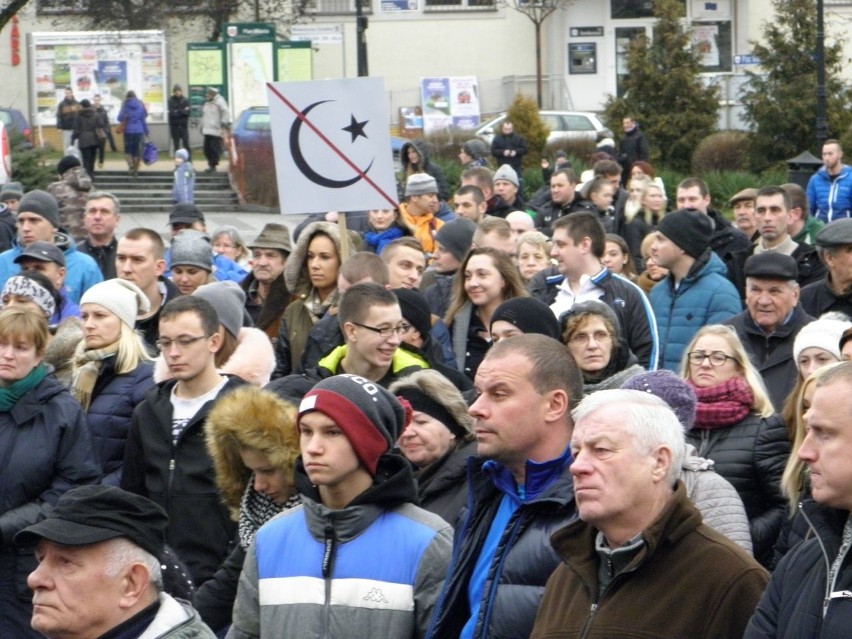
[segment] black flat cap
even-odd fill
[[[846,218],[833,221],[824,227],[816,234],[815,239],[816,244],[823,248],[830,248],[839,247],[852,244],[852,218]]]
[[[763,253],[752,255],[746,261],[744,267],[744,276],[749,277],[783,280],[797,280],[799,275],[796,261],[793,257],[774,251],[768,251]]]
[[[22,546],[34,545],[42,538],[65,546],[83,546],[123,537],[158,558],[162,557],[165,544],[165,530],[168,523],[168,516],[162,508],[147,498],[123,490],[114,486],[88,485],[70,490],[60,498],[51,514],[40,522],[24,529],[15,535],[14,542]]]

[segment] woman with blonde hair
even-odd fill
[[[662,186],[652,181],[644,181],[642,191],[637,195],[640,206],[632,216],[625,215],[625,222],[623,226],[623,236],[629,247],[638,271],[643,269],[641,245],[643,239],[654,231],[659,222],[665,214],[667,204],[665,192]]]
[[[489,329],[493,312],[503,301],[528,295],[518,270],[511,257],[503,251],[493,248],[481,247],[472,249],[464,259],[453,282],[450,303],[444,320],[450,332],[458,369],[473,379],[480,363],[491,344]]]
[[[466,402],[460,392],[449,380],[436,370],[426,369],[407,376],[391,384],[389,392],[409,402],[413,411],[412,418],[398,439],[397,445],[400,451],[416,468],[421,507],[440,516],[447,522],[454,522],[465,503],[467,494],[466,459],[476,453],[473,431],[473,418],[468,414]]]
[[[645,269],[636,279],[636,283],[646,294],[650,293],[651,289],[664,279],[668,274],[668,270],[658,265],[651,251],[651,247],[656,240],[655,236],[652,232],[644,238],[641,243],[641,252]]]
[[[205,423],[206,444],[214,463],[217,486],[233,520],[238,522],[239,537],[237,545],[214,576],[199,587],[193,598],[193,604],[206,624],[218,632],[231,623],[231,613],[236,596],[239,578],[247,550],[259,528],[274,516],[301,503],[294,481],[295,462],[300,453],[295,407],[270,391],[246,385],[222,396],[211,410]]]
[[[696,447],[698,456],[714,460],[717,472],[733,484],[742,499],[748,516],[755,557],[764,566],[770,567],[773,559],[773,548],[784,519],[785,501],[780,489],[781,476],[790,451],[790,445],[783,422],[776,414],[760,376],[751,362],[736,332],[730,326],[710,325],[699,330],[685,349],[680,374],[695,391],[697,398],[695,423],[687,435],[687,441]]]
[[[126,443],[134,409],[154,384],[152,363],[141,337],[134,329],[137,315],[149,311],[149,300],[134,283],[119,279],[111,279],[93,286],[84,293],[81,300],[83,339],[78,345],[73,358],[72,392],[84,410],[97,454],[102,463],[104,474],[100,483],[116,486],[120,485]]]
[[[249,269],[251,265],[251,255],[244,241],[235,227],[227,225],[219,228],[212,236],[211,241],[212,249],[215,254],[223,255],[245,269]]]

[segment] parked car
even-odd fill
[[[7,129],[15,129],[22,134],[29,145],[32,145],[32,130],[26,117],[20,110],[12,108],[0,108],[0,123],[4,124]]]
[[[598,141],[604,137],[613,135],[601,122],[596,114],[592,112],[566,111],[540,111],[539,115],[550,130],[547,140],[548,145],[578,140],[585,140]],[[476,131],[477,136],[490,144],[506,117],[507,113],[503,113],[487,122]]]
[[[0,120],[0,186],[11,180],[12,175],[11,160],[11,151],[7,131],[5,125]]]

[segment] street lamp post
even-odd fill
[[[816,137],[818,146],[820,149],[828,136],[826,97],[825,62],[825,40],[824,17],[824,5],[823,0],[817,0],[816,5],[817,16],[816,31],[816,49],[815,53],[816,69]]]

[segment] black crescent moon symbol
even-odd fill
[[[328,188],[344,188],[353,185],[363,178],[360,174],[348,180],[334,180],[320,174],[313,169],[305,159],[300,146],[299,136],[304,120],[297,117],[290,129],[290,135],[289,139],[292,156],[297,167],[306,178],[318,185]],[[313,103],[301,111],[302,116],[307,116],[309,112],[317,106],[334,100],[325,100]],[[370,164],[361,172],[366,174],[370,169],[374,160],[371,160]]]

